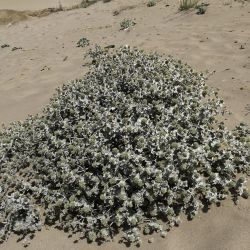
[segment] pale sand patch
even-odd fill
[[[0,49],[0,123],[7,124],[15,120],[24,119],[29,114],[34,114],[41,111],[42,107],[47,104],[56,87],[61,85],[67,81],[83,76],[87,69],[83,58],[87,48],[76,48],[77,41],[82,37],[88,38],[92,44],[108,45],[112,44],[119,45],[128,44],[142,48],[148,51],[156,51],[172,55],[176,58],[188,63],[197,70],[215,72],[208,81],[209,86],[220,88],[220,95],[232,113],[226,122],[230,128],[240,122],[245,122],[250,126],[250,116],[245,109],[250,102],[250,4],[245,4],[243,8],[240,3],[233,3],[232,8],[221,1],[213,0],[208,1],[210,5],[206,14],[199,16],[195,12],[177,13],[178,3],[174,0],[168,0],[169,7],[165,6],[167,2],[161,1],[153,8],[147,8],[141,0],[114,0],[109,3],[98,3],[88,8],[53,14],[44,18],[28,20],[8,27],[0,26],[0,45],[5,43],[10,44],[10,48]],[[156,242],[152,245],[145,243],[141,249],[164,249],[179,250],[183,249],[228,250],[249,249],[250,243],[250,200],[241,200],[240,205],[236,207],[229,201],[223,202],[222,208],[213,208],[206,214],[202,213],[192,222],[184,222],[170,233],[166,239],[157,238]],[[67,249],[126,249],[115,243],[98,247],[94,245],[86,245],[85,241],[75,244],[64,234],[55,230],[39,232],[29,249],[33,250],[48,249],[56,250]],[[123,18],[136,18],[137,25],[129,31],[120,31],[119,24]],[[16,244],[14,238],[0,247],[4,250],[21,249],[21,244]],[[124,10],[119,16],[112,16],[112,11],[136,4],[136,8]],[[13,46],[24,48],[22,50],[10,51]]]
[[[1,0],[0,3],[0,9],[8,9],[21,11],[28,10],[38,10],[48,8],[55,8],[59,7],[60,4],[65,7],[69,7],[73,5],[78,4],[82,1],[80,0]]]
[[[28,19],[28,15],[24,12],[13,10],[1,10],[0,8],[0,25],[4,25],[17,23],[21,21],[23,21]]]
[[[44,2],[33,0],[25,0],[21,2],[13,0],[9,2],[5,1],[0,4],[0,25],[6,25],[10,26],[19,22],[30,19],[32,17],[43,17],[60,12],[65,11],[81,8],[86,8],[100,0],[65,0],[59,1],[61,0],[53,1],[42,1]]]

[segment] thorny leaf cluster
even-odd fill
[[[108,241],[119,232],[124,232],[123,240],[131,243],[140,244],[140,230],[147,234],[160,231],[162,237],[166,237],[166,230],[179,223],[179,216],[182,212],[192,219],[202,207],[219,202],[231,194],[235,201],[241,196],[248,197],[245,186],[246,180],[244,176],[238,177],[238,173],[249,173],[249,129],[245,126],[241,125],[230,131],[216,118],[224,109],[221,101],[215,92],[206,87],[203,74],[196,73],[189,67],[169,57],[152,54],[128,47],[122,47],[111,52],[97,48],[89,52],[93,65],[89,73],[82,79],[75,80],[59,89],[41,115],[27,118],[24,122],[16,122],[0,131],[0,239],[4,242],[12,232],[30,237],[45,224],[54,225],[71,233],[79,232],[90,241]]]
[[[130,19],[125,19],[121,21],[120,25],[120,29],[123,30],[127,30],[132,27],[136,25],[136,22],[134,20]]]
[[[89,46],[90,43],[88,39],[83,37],[83,38],[80,39],[77,43],[77,47],[85,47]]]
[[[156,4],[155,0],[150,0],[149,2],[148,0],[147,7],[152,7],[156,5]]]

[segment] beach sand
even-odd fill
[[[99,2],[87,8],[55,13],[42,18],[33,17],[19,23],[0,26],[0,44],[10,44],[8,48],[0,48],[0,123],[8,124],[13,121],[23,119],[30,114],[39,113],[48,102],[57,87],[70,80],[81,77],[85,74],[88,69],[84,58],[87,48],[77,48],[76,43],[80,38],[85,37],[89,39],[92,45],[97,44],[104,46],[112,44],[117,46],[127,44],[142,48],[146,50],[169,54],[189,64],[197,71],[208,71],[210,75],[207,85],[220,89],[219,94],[232,114],[226,117],[226,123],[229,129],[240,122],[250,123],[250,3],[242,4],[238,2],[210,0],[207,12],[203,15],[197,15],[195,10],[186,13],[178,12],[178,1],[172,0],[158,2],[156,6],[149,8],[144,4],[148,1],[134,0],[114,0],[108,3]],[[236,206],[229,200],[223,202],[220,208],[214,207],[206,213],[201,213],[192,221],[184,221],[178,228],[174,228],[164,240],[155,235],[155,243],[148,245],[146,236],[141,249],[200,250],[248,250],[250,246],[250,200],[240,200],[240,204]],[[65,233],[53,229],[44,230],[35,237],[28,249],[33,250],[48,249],[52,250],[109,249],[127,249],[122,245],[118,244],[116,238],[114,243],[108,243],[101,246],[89,245],[84,241],[74,244],[72,239],[68,239]],[[1,250],[12,250],[23,249],[21,243],[16,243],[16,238],[12,236],[9,241],[0,246]],[[120,22],[125,18],[135,18],[137,25],[129,31],[120,31]],[[12,7],[2,7],[0,2],[0,8],[20,9],[24,6],[15,8],[14,0]],[[113,11],[123,9],[119,15],[113,16]],[[38,8],[50,7],[48,5],[41,6],[38,0]],[[13,52],[12,47],[23,47]],[[37,9],[35,4],[27,9]]]
[[[69,7],[73,5],[77,4],[81,2],[81,0],[0,0],[0,9],[11,9],[20,11],[29,10],[39,10],[47,8],[54,8],[59,7],[60,4],[65,7]]]

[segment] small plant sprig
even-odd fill
[[[77,43],[77,47],[85,47],[89,46],[90,43],[88,39],[83,37],[83,38],[80,39]]]
[[[8,44],[4,44],[0,46],[2,47],[0,48],[7,48],[11,46]]]
[[[201,15],[205,14],[209,5],[208,3],[200,3],[202,4],[197,4],[195,8],[197,9],[197,15]]]
[[[188,10],[196,7],[199,1],[200,0],[180,0],[179,10],[182,11],[186,11]]]
[[[120,24],[120,30],[126,30],[136,25],[136,22],[134,20],[130,19],[124,19]]]
[[[147,7],[152,7],[156,5],[156,1],[154,0],[150,0],[149,2],[148,0]]]

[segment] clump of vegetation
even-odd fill
[[[115,10],[114,12],[113,10],[113,16],[117,16],[121,13],[120,12],[119,10]]]
[[[203,6],[199,6],[198,8],[197,6],[197,15],[202,15],[206,13],[207,8]]]
[[[199,3],[196,7],[198,16],[199,15],[202,15],[206,13],[207,9],[207,7],[210,5],[207,3],[201,3],[200,5]]]
[[[11,46],[8,44],[4,44],[0,46],[2,47],[0,48],[7,48]]]
[[[119,10],[115,10],[114,12],[113,10],[113,16],[116,16],[120,14],[120,11]]]
[[[78,7],[77,6],[80,8],[86,8],[100,1],[101,0],[82,0],[80,4],[74,6]]]
[[[12,51],[21,50],[23,48],[21,47],[14,47],[13,46]]]
[[[88,39],[83,37],[83,38],[80,39],[77,43],[77,47],[85,47],[89,46],[90,43]]]
[[[156,5],[156,2],[154,0],[150,0],[147,4],[147,7],[152,7]]]
[[[120,24],[121,30],[126,30],[136,25],[136,22],[134,20],[128,19],[124,19]]]
[[[180,0],[179,10],[181,11],[185,11],[196,7],[199,1],[200,0]]]
[[[113,1],[111,0],[82,0],[80,4],[74,6],[78,6],[82,8],[86,8],[98,2],[102,1],[103,3],[107,3]]]
[[[70,233],[80,233],[90,241],[108,241],[120,232],[124,232],[123,242],[141,244],[140,233],[142,229],[146,235],[157,231],[164,239],[167,230],[180,223],[179,216],[182,212],[192,219],[202,207],[219,202],[231,194],[235,202],[240,195],[247,198],[246,179],[242,174],[250,172],[249,161],[249,129],[242,124],[230,131],[217,119],[218,115],[224,112],[223,103],[214,91],[207,88],[204,75],[193,71],[190,67],[174,59],[156,54],[148,54],[140,50],[124,47],[110,51],[98,47],[89,52],[93,63],[92,67],[85,77],[71,82],[58,89],[56,94],[41,115],[28,117],[24,122],[16,122],[0,131],[0,241],[6,241],[11,233],[16,233],[29,239],[45,224],[53,225]],[[161,218],[165,223],[157,223]],[[150,237],[149,242],[154,242]]]

